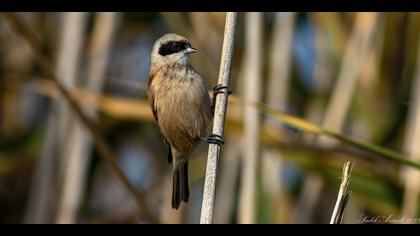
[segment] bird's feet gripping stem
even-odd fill
[[[224,86],[221,84],[217,84],[213,89],[212,109],[212,113],[214,114],[214,112],[216,100],[217,95],[223,93],[229,95],[233,92],[229,90],[228,91],[228,86]],[[224,141],[222,136],[215,134],[210,134],[208,137],[204,138],[201,139],[210,144],[215,144],[220,146],[224,145]]]
[[[228,91],[228,86],[224,86],[221,84],[217,84],[213,89],[212,106],[213,115],[214,113],[215,106],[216,100],[216,98],[218,94],[224,94],[222,93],[229,95],[233,92],[229,90]]]
[[[215,134],[211,134],[206,137],[199,137],[200,140],[201,138],[201,140],[206,142],[210,144],[215,144],[220,146],[224,145],[224,140],[222,136]]]
[[[213,89],[213,97],[214,97],[218,94],[223,93],[227,93],[229,95],[233,92],[229,90],[228,91],[228,86],[224,86],[221,84],[216,85]]]
[[[203,138],[205,142],[209,143],[210,144],[215,144],[220,146],[224,145],[224,141],[222,136],[215,134],[211,134],[205,138]]]

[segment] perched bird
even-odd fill
[[[212,103],[202,77],[194,70],[189,61],[188,55],[199,51],[192,47],[189,41],[185,37],[172,33],[164,35],[155,42],[151,54],[151,61],[148,84],[148,100],[151,106],[156,123],[157,122],[161,132],[165,138],[165,143],[169,146],[168,162],[173,164],[173,179],[172,208],[176,209],[180,206],[181,201],[188,202],[189,197],[188,176],[188,160],[191,154],[200,142],[204,140],[210,143],[222,144],[222,140],[220,136],[210,134],[212,115]],[[215,90],[216,94],[222,92],[223,86],[217,86]]]

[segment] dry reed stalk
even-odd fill
[[[127,178],[117,162],[114,154],[105,141],[93,122],[86,116],[77,101],[65,87],[57,78],[56,74],[52,68],[50,63],[44,56],[40,47],[36,34],[29,29],[12,13],[1,13],[8,21],[12,28],[20,35],[27,40],[35,54],[35,59],[38,65],[47,78],[55,85],[62,96],[66,99],[74,113],[78,116],[85,126],[89,131],[93,138],[101,158],[111,167],[119,181],[129,190],[136,202],[139,211],[146,220],[152,223],[156,223],[158,222],[154,215],[147,208],[142,196],[142,193],[137,191],[136,189]]]
[[[215,197],[216,183],[218,164],[221,152],[221,146],[214,144],[209,144],[209,148],[203,196],[200,224],[211,224],[213,220]],[[233,54],[235,33],[236,33],[238,13],[230,12],[226,14],[226,19],[224,37],[220,68],[218,84],[228,87],[229,85],[231,75]],[[228,98],[228,94],[224,93],[217,96],[216,100],[212,133],[223,137],[224,126],[226,115],[227,104]]]
[[[61,196],[59,210],[57,216],[56,222],[59,223],[69,224],[77,222],[77,214],[82,202],[82,198],[84,194],[87,173],[87,169],[90,158],[90,152],[92,145],[92,141],[89,135],[86,131],[81,123],[76,119],[72,119],[70,124],[71,128],[67,136],[67,141],[64,153],[65,159],[67,161],[63,186],[63,190]],[[92,39],[90,43],[89,64],[86,87],[89,92],[95,94],[100,93],[104,84],[107,65],[110,57],[110,52],[119,18],[118,13],[96,13],[96,19],[93,31]],[[91,119],[95,120],[97,116],[96,110],[83,106],[85,112]]]
[[[60,174],[65,165],[65,161],[58,153],[63,153],[62,148],[66,141],[67,126],[69,119],[69,108],[66,102],[60,99],[53,103],[51,109],[48,119],[47,128],[47,135],[42,148],[41,159],[35,173],[28,207],[25,219],[25,223],[46,223],[52,221],[52,212],[55,207],[51,203],[57,201],[53,199],[58,197],[52,186],[60,186],[59,182],[61,178]],[[59,46],[57,68],[56,74],[60,82],[68,89],[74,88],[79,69],[80,54],[82,45],[82,36],[87,18],[87,13],[80,13],[74,12],[72,13],[64,13],[63,16],[61,39]]]
[[[242,173],[239,200],[238,223],[245,224],[251,224],[255,222],[256,210],[256,186],[259,150],[260,114],[257,108],[245,104],[244,109],[244,151],[242,165]],[[245,102],[251,102],[260,101],[261,97],[262,81],[262,53],[263,33],[262,29],[263,19],[263,13],[253,12],[245,14],[245,64],[246,66],[244,80],[244,98]]]
[[[267,85],[268,97],[268,105],[276,108],[280,110],[286,110],[288,101],[288,90],[290,78],[291,65],[293,60],[292,53],[295,17],[295,13],[289,12],[283,12],[281,13],[276,13],[276,17],[273,28],[273,32],[271,40],[270,65],[270,72]],[[277,151],[269,149],[262,152],[262,179],[264,186],[264,190],[268,193],[270,204],[273,208],[273,214],[277,217],[272,221],[279,222],[287,219],[286,197],[282,189],[281,171],[283,164],[282,159],[282,155]],[[275,123],[280,133],[286,131],[277,123]],[[275,121],[266,117],[265,122],[272,123]],[[277,210],[278,206],[283,209]]]
[[[336,132],[339,132],[342,128],[350,106],[352,97],[357,80],[359,78],[361,70],[369,48],[373,43],[376,27],[378,20],[378,13],[361,12],[356,14],[353,29],[347,44],[343,60],[340,69],[336,83],[333,89],[331,98],[326,110],[322,125],[323,128]],[[336,145],[337,141],[327,137],[318,136],[314,141],[318,144],[330,148]],[[307,200],[307,202],[318,203],[315,199],[319,199],[319,195],[321,194],[321,187],[324,184],[319,184],[317,189],[312,189],[311,194],[307,196],[302,195],[301,198],[314,198],[311,200]],[[303,207],[299,207],[297,217],[300,219],[312,214],[313,206],[307,206]],[[312,178],[315,176],[311,174],[308,178]],[[301,199],[300,202],[306,202],[305,200]],[[309,184],[304,184],[304,186],[309,186]],[[317,179],[318,182],[320,177],[316,177]],[[304,190],[303,192],[309,192]]]
[[[351,174],[351,173],[354,163],[350,161],[347,161],[344,165],[342,174],[341,183],[333,213],[330,222],[330,224],[341,224],[343,219],[344,213],[344,211],[350,197],[351,193],[347,191],[349,185]]]
[[[410,156],[411,160],[420,161],[420,147],[419,143],[420,137],[420,40],[419,40],[417,52],[417,59],[416,68],[413,80],[413,84],[411,92],[411,102],[405,134],[404,151]],[[404,177],[404,185],[405,185],[401,215],[405,217],[414,218],[417,216],[418,210],[418,201],[420,190],[420,171],[412,168],[403,168],[402,173]]]
[[[378,19],[378,13],[373,13],[363,12],[361,13],[357,13],[353,30],[347,45],[343,60],[335,86],[333,89],[332,95],[326,111],[322,126],[327,129],[334,131],[340,131],[342,128],[351,103],[352,95],[358,79],[369,48],[373,43],[374,35]],[[321,137],[318,141],[322,144],[327,146],[331,146],[335,144],[331,139]]]

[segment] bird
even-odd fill
[[[164,143],[169,147],[168,156],[168,162],[172,164],[173,183],[172,198],[172,209],[178,209],[183,200],[186,204],[189,199],[188,166],[188,162],[191,155],[201,141],[222,145],[224,139],[218,135],[210,134],[211,124],[214,111],[215,96],[224,91],[228,87],[219,85],[214,88],[213,99],[210,99],[208,90],[202,77],[192,66],[188,55],[198,52],[185,37],[174,33],[166,33],[154,42],[151,53],[149,76],[147,90],[147,96],[154,118],[158,125],[160,130],[164,137]]]

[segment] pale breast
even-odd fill
[[[205,137],[209,134],[211,124],[210,99],[206,88],[201,77],[192,70],[186,69],[184,70],[179,70],[175,73],[166,73],[165,77],[160,77],[159,81],[154,81],[155,85],[155,106],[159,119],[158,123],[161,130],[172,146],[179,151],[184,152],[191,150],[198,144],[198,137]]]

